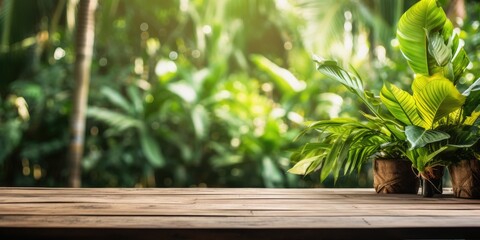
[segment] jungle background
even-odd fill
[[[398,48],[395,38],[396,24],[401,15],[416,0],[104,0],[99,0],[94,11],[94,41],[91,68],[86,74],[90,76],[80,180],[82,187],[372,187],[369,164],[356,175],[340,178],[335,184],[331,178],[320,185],[317,175],[302,177],[287,173],[291,150],[300,143],[294,140],[306,122],[341,116],[361,119],[362,105],[343,87],[317,72],[312,59],[313,54],[337,60],[345,67],[355,67],[366,82],[368,88],[378,91],[384,80],[407,85],[412,75]],[[0,186],[68,186],[71,174],[69,145],[72,139],[71,128],[76,87],[75,66],[79,20],[85,13],[78,10],[83,0],[0,0]],[[473,0],[442,0],[442,4],[449,17],[456,25],[472,62],[462,82],[467,83],[479,78],[480,38],[480,3]]]

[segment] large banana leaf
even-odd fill
[[[445,77],[441,74],[438,73],[431,76],[417,75],[412,83],[411,88],[414,93],[417,92],[421,91],[428,83],[432,81],[436,81],[445,80]]]
[[[417,88],[419,91],[414,91],[413,96],[416,103],[418,113],[424,122],[423,126],[428,129],[433,127],[433,124],[440,119],[448,115],[448,114],[461,108],[465,101],[465,96],[461,95],[452,83],[447,79],[445,78],[434,81],[425,82],[415,85],[423,85],[423,89]],[[429,81],[425,78],[421,78],[417,77],[414,81]]]
[[[380,94],[380,98],[383,103],[396,119],[407,125],[412,125],[423,126],[423,122],[418,113],[416,108],[415,101],[412,95],[405,91],[387,82],[383,87]]]
[[[440,31],[447,20],[446,16],[443,10],[436,0],[422,0],[414,5],[402,15],[399,21],[397,31],[397,36],[401,50],[412,70],[417,74],[430,75],[429,60],[427,46],[427,33],[434,31]]]

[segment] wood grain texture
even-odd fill
[[[102,188],[88,189],[32,188],[0,188],[0,236],[7,236],[11,238],[32,238],[41,239],[97,237],[103,239],[119,235],[125,237],[130,234],[137,239],[148,239],[162,236],[167,238],[206,239],[240,238],[247,233],[249,239],[262,239],[294,237],[314,237],[318,238],[318,234],[327,234],[330,239],[352,236],[374,237],[378,235],[391,238],[427,238],[431,237],[480,238],[480,200],[452,198],[450,190],[436,198],[423,198],[418,195],[406,195],[376,194],[373,189],[223,189],[198,188],[176,189],[108,189]],[[210,238],[201,238],[200,233]],[[273,235],[265,235],[266,231]],[[136,235],[141,232],[150,234],[144,234]]]

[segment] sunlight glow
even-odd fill
[[[177,67],[175,63],[175,62],[168,60],[160,60],[157,64],[155,68],[155,72],[157,75],[158,76],[162,76],[169,73],[174,73],[177,71]]]
[[[28,109],[28,105],[26,101],[23,97],[16,97],[14,101],[14,103],[17,108],[18,114],[21,118],[23,120],[28,120],[30,116],[29,113]]]
[[[235,148],[239,147],[241,142],[239,138],[232,138],[230,142],[231,146],[234,148]]]
[[[33,175],[35,180],[39,180],[42,176],[42,171],[41,167],[37,164],[34,165]]]
[[[289,4],[288,0],[276,0],[275,3],[277,8],[281,10],[286,10],[290,8],[290,4]]]
[[[286,41],[284,44],[284,49],[287,50],[291,50],[293,46],[291,42],[290,41]]]
[[[386,50],[383,46],[379,45],[380,46],[375,47],[375,53],[377,57],[377,58],[381,63],[385,63],[387,58],[386,57]]]
[[[398,39],[395,38],[391,40],[390,43],[392,47],[397,48],[399,47],[399,43]]]
[[[64,58],[66,54],[65,50],[59,47],[57,47],[54,52],[54,58],[55,60],[59,60],[63,58],[63,56]]]
[[[304,120],[304,118],[299,114],[295,112],[289,112],[287,116],[289,120],[298,124],[302,124]]]
[[[169,58],[174,61],[175,59],[176,61],[178,57],[178,53],[175,51],[171,51],[169,54]]]
[[[149,27],[150,26],[146,23],[144,22],[140,24],[140,30],[143,31],[147,31]]]
[[[144,68],[143,63],[143,59],[141,58],[136,58],[134,62],[134,71],[136,74],[141,75],[143,72]]]
[[[473,30],[477,30],[479,28],[480,24],[480,22],[478,21],[474,21],[472,24],[472,28]]]
[[[107,65],[108,63],[108,62],[107,58],[103,57],[99,59],[99,65],[102,66],[102,67]]]
[[[181,0],[180,3],[180,10],[183,12],[187,12],[189,8],[189,0]]]
[[[210,35],[212,33],[212,29],[210,25],[204,25],[202,28],[203,33],[206,35]]]
[[[201,52],[200,51],[196,49],[197,50],[193,50],[192,53],[192,57],[195,58],[199,58],[201,54]]]
[[[474,74],[470,73],[467,73],[465,76],[466,80],[470,82],[474,80],[475,77]]]

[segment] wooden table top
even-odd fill
[[[161,236],[171,239],[274,239],[286,239],[311,237],[333,239],[368,237],[391,238],[480,238],[480,200],[474,200],[454,198],[448,193],[436,198],[424,198],[419,195],[406,195],[376,194],[373,189],[237,189],[188,188],[140,189],[83,188],[79,189],[57,188],[0,188],[0,235],[15,238],[53,239],[58,238],[105,238],[119,236],[140,239],[157,239]]]

